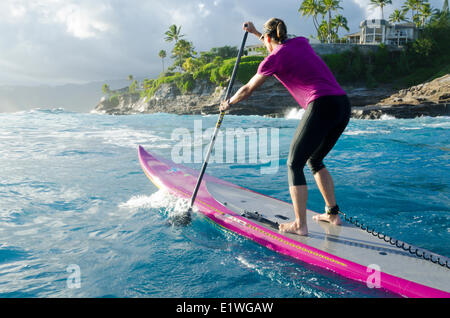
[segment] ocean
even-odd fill
[[[63,109],[37,109],[0,115],[0,297],[225,297],[316,298],[344,297],[357,298],[398,297],[383,290],[366,286],[283,256],[216,226],[196,213],[190,226],[181,227],[170,223],[170,216],[179,209],[177,200],[153,185],[141,170],[137,155],[138,145],[167,158],[186,159],[186,165],[197,169],[201,168],[201,154],[209,143],[208,135],[198,135],[216,124],[217,116],[183,116],[168,114],[145,114],[118,116],[70,112]],[[371,226],[396,238],[446,256],[450,256],[450,117],[399,119],[386,116],[374,121],[352,119],[343,135],[325,162],[334,179],[338,204],[344,212]],[[257,147],[249,142],[243,154],[238,151],[228,152],[236,146],[225,141],[220,144],[228,155],[221,161],[218,154],[208,166],[207,173],[261,193],[290,202],[287,183],[286,160],[291,139],[303,112],[292,111],[286,118],[267,118],[259,116],[225,116],[221,131],[242,129],[250,135],[257,133],[259,139],[267,131],[270,157],[251,157]],[[324,203],[309,171],[305,168],[309,191],[308,208],[319,212],[324,210]],[[191,153],[179,152],[191,148]]]

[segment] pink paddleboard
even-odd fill
[[[392,245],[346,222],[343,226],[333,226],[324,222],[316,222],[311,219],[315,212],[308,210],[308,222],[309,236],[303,237],[293,234],[279,233],[276,225],[293,219],[294,214],[292,205],[288,203],[241,187],[220,179],[205,174],[196,197],[195,206],[200,213],[222,227],[256,242],[272,250],[312,265],[329,270],[350,279],[364,283],[370,288],[382,288],[405,297],[450,298],[450,271],[447,267],[426,260]],[[199,172],[146,152],[143,147],[139,146],[138,155],[143,170],[149,179],[159,188],[164,189],[176,196],[189,200],[195,187]],[[440,255],[440,261],[450,263],[446,257]]]

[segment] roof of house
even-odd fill
[[[361,32],[356,32],[354,33],[348,34],[343,37],[352,37],[361,36]]]

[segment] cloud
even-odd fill
[[[65,4],[56,10],[53,21],[65,25],[67,32],[75,37],[82,39],[96,37],[105,32],[111,29],[111,25],[104,21],[102,21],[102,16],[110,7],[104,4],[99,6],[97,5],[92,6],[93,1],[91,4],[83,5],[73,3]]]
[[[64,0],[66,1],[56,0],[5,0],[2,4],[0,16],[6,21],[11,24],[32,23],[37,26],[42,25],[51,25],[57,28],[63,26],[68,34],[81,39],[95,37],[104,32],[108,31],[112,26],[103,19],[111,8],[107,3],[87,1]]]
[[[261,28],[264,22],[272,17],[282,18],[287,24],[289,33],[298,35],[309,36],[316,33],[311,20],[301,16],[298,12],[301,1],[295,0],[285,0],[274,3],[273,0],[246,1],[238,0],[144,0],[0,0],[0,84],[47,83],[60,84],[124,78],[130,73],[137,77],[154,77],[161,71],[161,61],[158,55],[159,50],[164,49],[169,53],[174,45],[164,41],[164,33],[172,23],[181,26],[187,40],[192,41],[197,52],[208,50],[214,47],[229,45],[238,46],[242,38],[242,22],[253,21],[257,27]],[[361,20],[372,14],[368,7],[369,0],[347,0],[340,3],[344,10],[340,12],[348,19],[351,32],[357,31]],[[249,36],[247,44],[259,43],[255,37]],[[400,0],[394,0],[394,3],[402,4]],[[386,8],[386,14],[391,8]]]

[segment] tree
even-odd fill
[[[328,28],[329,26],[326,20],[322,20],[321,24],[319,25],[318,34],[317,36],[321,43],[323,43],[327,41],[328,37]]]
[[[131,75],[128,75],[127,79],[130,81],[133,81],[133,75],[129,74]]]
[[[237,47],[225,46],[222,47],[212,48],[210,52],[214,55],[216,56],[220,56],[224,59],[232,58],[237,56],[238,52],[238,51]]]
[[[419,11],[421,6],[426,2],[428,2],[428,0],[406,0],[402,8],[405,13],[405,14],[410,11],[411,13],[411,21],[412,21],[417,25],[415,26],[419,26],[421,20],[420,18]]]
[[[137,80],[133,80],[130,86],[129,87],[129,92],[131,93],[135,93],[138,86],[138,82]]]
[[[182,65],[182,68],[188,72],[193,73],[198,70],[201,66],[201,61],[192,57],[188,57]]]
[[[405,17],[405,12],[398,9],[395,9],[393,13],[389,16],[389,21],[392,23],[394,23],[394,28],[396,28],[396,23],[399,23],[403,21],[407,21]],[[400,36],[398,32],[397,35],[397,45],[400,45]]]
[[[384,10],[383,10],[386,5],[391,4],[392,4],[392,0],[370,0],[370,3],[373,8],[381,7],[381,19],[385,20],[384,19]]]
[[[424,3],[419,7],[419,11],[421,16],[421,26],[424,27],[428,18],[429,18],[432,16],[432,12],[431,5],[428,3]]]
[[[310,16],[312,17],[314,26],[316,29],[318,37],[319,37],[320,31],[320,24],[318,18],[319,14],[323,16],[325,14],[323,6],[321,1],[313,0],[304,0],[298,10],[302,15],[303,16]]]
[[[185,36],[182,34],[181,33],[181,27],[182,26],[178,27],[174,24],[170,26],[169,25],[169,30],[165,32],[166,38],[165,36],[165,41],[168,42],[175,42],[175,45],[180,39],[181,38]]]
[[[102,88],[102,92],[106,95],[110,94],[110,89],[109,85],[105,83],[106,84],[103,84]]]
[[[177,27],[174,23],[173,25],[169,26],[169,30],[165,32],[166,38],[165,36],[165,41],[168,42],[175,42],[175,44],[174,48],[172,52],[172,56],[180,58],[175,62],[175,66],[170,69],[172,69],[177,66],[181,67],[183,63],[182,60],[182,56],[174,53],[175,50],[179,50],[180,49],[176,47],[180,41],[185,41],[180,39],[185,36],[183,35],[185,34],[181,34],[181,26]]]
[[[403,11],[398,10],[400,9],[395,9],[391,15],[389,17],[389,21],[392,23],[399,23],[403,21],[406,21],[405,14],[405,12]]]
[[[445,17],[447,14],[449,19],[450,17],[450,12],[448,8],[448,0],[445,0],[443,6],[442,10],[435,8],[431,10],[432,12],[429,23],[431,23],[435,21],[440,19],[441,17]]]
[[[196,53],[193,46],[192,42],[188,42],[188,41],[181,39],[176,43],[174,48],[172,51],[172,56],[177,58],[176,66],[182,67],[183,63],[183,59],[184,60],[190,57],[193,57]]]
[[[322,0],[323,8],[324,12],[328,15],[328,20],[327,37],[328,43],[331,43],[332,33],[332,16],[331,11],[336,11],[343,8],[339,6],[341,0]]]
[[[441,10],[437,9],[432,10],[432,15],[430,19],[429,23],[434,24],[442,24],[447,25],[450,20],[450,12],[449,7],[448,0],[445,0],[443,6]]]
[[[314,26],[317,32],[317,37],[322,43],[326,42],[330,43],[338,38],[337,34],[337,30],[341,27],[347,30],[347,23],[346,19],[342,16],[336,19],[332,17],[332,12],[342,9],[340,6],[341,0],[304,0],[301,4],[298,12],[300,12],[303,16],[312,17]],[[328,23],[324,18],[326,15],[328,18]],[[319,22],[319,15],[321,14],[322,18]]]
[[[332,25],[334,29],[333,31],[333,35],[337,38],[338,38],[338,34],[339,28],[341,28],[345,29],[348,33],[350,30],[348,26],[348,22],[347,19],[343,16],[339,14],[332,19]]]
[[[163,71],[162,71],[164,74],[164,59],[167,55],[165,50],[160,50],[158,56],[159,54],[159,56],[162,60],[162,65]]]

